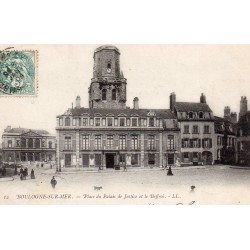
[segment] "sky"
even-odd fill
[[[171,92],[175,92],[177,101],[199,102],[201,92],[206,95],[207,103],[213,111],[214,115],[223,116],[224,106],[230,106],[232,112],[239,112],[240,97],[244,95],[250,101],[250,45],[122,45],[116,44],[121,53],[120,60],[121,68],[127,81],[127,106],[133,107],[133,98],[138,96],[140,108],[169,108],[169,96]],[[63,113],[74,104],[77,95],[81,95],[81,103],[82,107],[88,107],[88,89],[93,73],[93,52],[100,45],[1,45],[0,50],[10,46],[14,46],[16,50],[29,49],[29,50],[38,49],[38,95],[34,97],[0,97],[0,134],[9,125],[13,127],[21,127],[33,129],[44,129],[55,135],[56,116]]]

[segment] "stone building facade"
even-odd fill
[[[215,156],[214,151],[214,116],[212,111],[206,103],[206,98],[203,93],[200,98],[200,102],[195,103],[189,102],[176,102],[176,97],[175,93],[171,93],[170,98],[170,108],[177,117],[181,132],[181,150],[180,159],[181,165],[192,165],[213,164]]]
[[[76,99],[76,103],[75,107],[67,110],[64,114],[57,116],[57,138],[58,144],[57,151],[57,155],[59,170],[65,167],[88,168],[94,167],[111,168],[121,167],[125,165],[128,167],[161,167],[169,165],[175,165],[176,161],[180,156],[180,131],[176,117],[172,111],[168,109],[139,109],[139,98],[134,98],[134,105],[131,109],[126,106],[126,87],[127,81],[124,77],[120,69],[120,52],[115,46],[102,46],[95,50],[94,55],[94,71],[89,90],[89,108],[82,108],[79,95]]]
[[[250,166],[250,111],[248,111],[247,100],[246,96],[242,96],[241,99],[240,103],[240,107],[239,120],[236,128],[237,132],[237,137],[236,156],[236,162],[241,165],[243,165]]]
[[[2,135],[2,162],[20,162],[31,161],[29,162],[38,161],[55,161],[56,146],[56,142],[55,137],[44,130],[37,130],[22,128],[11,128],[11,126],[7,126]]]

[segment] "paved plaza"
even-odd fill
[[[173,176],[167,176],[167,171],[160,169],[128,169],[127,173],[122,170],[111,170],[87,172],[83,171],[55,173],[55,169],[50,169],[48,165],[43,168],[29,166],[29,174],[32,167],[35,171],[36,180],[28,178],[22,182],[17,175],[12,180],[0,182],[1,195],[8,196],[7,203],[19,203],[38,204],[37,198],[31,197],[32,194],[66,194],[71,196],[65,199],[57,200],[52,198],[39,200],[42,204],[57,204],[61,202],[64,204],[118,204],[176,204],[180,203],[187,204],[191,202],[195,204],[242,204],[249,203],[250,199],[249,191],[250,189],[250,169],[246,168],[235,168],[231,166],[220,165],[206,166],[198,168],[173,168]],[[50,181],[53,176],[57,179],[57,184],[55,189],[51,188]],[[196,186],[192,191],[191,186]]]

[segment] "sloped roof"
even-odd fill
[[[225,133],[233,135],[236,133],[233,132],[235,125],[233,123],[222,117],[215,116],[214,119],[215,117],[215,133]]]
[[[156,117],[166,119],[176,119],[176,117],[173,112],[172,113],[170,109],[105,109],[91,108],[93,109],[85,108],[74,108],[68,111],[68,113],[70,113],[74,116],[79,116],[83,114],[89,114],[90,116],[94,116],[95,114],[99,114],[103,116],[109,115],[113,115],[117,117],[124,114],[124,115],[129,116],[136,115],[140,117],[145,117],[147,116],[149,112],[155,113]]]
[[[179,112],[186,112],[191,111],[196,112],[200,111],[207,112],[212,112],[212,111],[209,106],[205,103],[201,103],[185,102],[176,102],[175,107],[176,111]]]
[[[7,130],[6,130],[3,132],[10,133],[22,134],[25,133],[30,132],[30,131],[35,133],[38,134],[47,135],[51,134],[47,131],[45,130],[41,130],[31,129],[23,128],[17,127],[19,128],[11,128]]]

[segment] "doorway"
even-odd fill
[[[71,165],[71,154],[65,154],[65,167],[70,167]]]
[[[114,168],[115,154],[108,153],[107,155],[106,153],[106,168]]]

